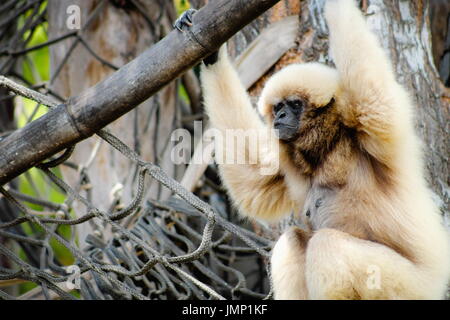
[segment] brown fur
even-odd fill
[[[285,151],[295,166],[301,170],[303,174],[313,176],[319,174],[324,168],[323,166],[325,161],[337,145],[341,146],[341,140],[346,139],[346,129],[339,120],[339,116],[333,102],[322,108],[312,105],[307,105],[300,117],[300,126],[297,138],[294,142],[283,143]]]
[[[413,260],[417,260],[409,244],[400,241],[399,233],[404,232],[400,229],[393,230],[387,235],[386,230],[377,226],[377,221],[369,222],[365,216],[361,220],[359,212],[366,210],[376,212],[380,220],[388,220],[389,217],[382,218],[383,212],[377,212],[376,204],[364,203],[365,209],[359,205],[355,207],[353,203],[353,191],[363,184],[373,195],[382,193],[388,197],[396,197],[392,170],[387,166],[366,152],[358,143],[355,130],[344,125],[334,104],[329,104],[325,107],[309,105],[301,115],[299,120],[301,124],[297,140],[286,143],[282,142],[283,147],[293,165],[306,175],[311,176],[312,181],[323,187],[340,190],[341,195],[336,201],[342,208],[331,214],[326,225],[321,226],[344,231],[358,238],[371,240],[388,246],[403,256]],[[349,175],[355,171],[360,173],[357,180],[349,179]]]

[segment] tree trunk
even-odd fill
[[[450,87],[450,2],[447,0],[430,0],[430,21],[434,61],[444,84],[448,87]]]
[[[67,98],[78,94],[102,80],[112,73],[115,67],[121,67],[157,41],[172,29],[171,25],[174,9],[171,1],[116,1],[50,0],[48,4],[49,14],[49,40],[72,31],[65,25],[68,18],[67,8],[74,5],[80,8],[82,28],[79,32],[86,45],[74,38],[70,38],[51,47],[51,86],[60,96]],[[80,171],[62,166],[64,178],[70,185],[79,189],[83,183],[85,188],[92,191],[88,195],[94,206],[107,211],[120,208],[128,204],[136,193],[137,170],[130,161],[99,138],[95,136],[76,145],[75,150],[69,161],[78,165],[80,169],[85,167],[89,181],[80,181]],[[176,105],[178,100],[176,82],[173,82],[141,105],[107,127],[115,135],[140,154],[142,159],[158,164],[172,177],[179,179],[182,172],[176,170],[170,158],[170,135],[179,121]],[[165,198],[171,193],[155,181],[148,181],[147,196],[158,199]],[[88,224],[78,226],[80,234],[80,244],[84,243],[84,236],[93,231],[85,228]],[[83,215],[86,209],[76,204],[77,215]],[[66,55],[70,56],[59,71],[60,64],[64,62]],[[75,41],[79,41],[74,50],[69,52]],[[89,22],[92,14],[97,15]],[[138,8],[133,3],[139,3]]]

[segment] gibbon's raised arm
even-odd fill
[[[209,64],[202,66],[201,79],[203,90],[205,108],[214,127],[220,130],[233,129],[253,129],[260,130],[264,129],[264,125],[253,108],[247,93],[241,82],[237,73],[228,57],[226,46],[225,44],[219,51],[217,58]]]
[[[220,131],[224,137],[231,135],[237,136],[256,133],[259,150],[254,150],[255,146],[247,143],[243,145],[216,144],[216,156],[220,150],[224,156],[234,154],[238,158],[243,156],[245,163],[228,163],[222,158],[223,162],[219,167],[222,179],[234,203],[242,214],[268,220],[273,220],[291,212],[293,204],[288,193],[283,174],[278,169],[268,175],[262,173],[263,166],[273,160],[277,161],[278,154],[274,153],[272,146],[276,141],[272,140],[268,130],[252,106],[249,97],[227,55],[226,45],[220,49],[217,61],[205,61],[208,65],[202,66],[201,81],[203,89],[205,109],[210,119],[212,126]]]
[[[391,64],[376,37],[369,29],[362,14],[354,0],[328,0],[325,7],[325,15],[330,33],[330,50],[339,73],[341,86],[341,98],[340,111],[343,116],[345,124],[356,129],[360,133],[359,137],[365,149],[373,156],[388,165],[399,144],[403,142],[405,129],[409,129],[410,117],[410,111],[405,107],[412,104],[404,102],[408,100],[406,92],[396,81]]]

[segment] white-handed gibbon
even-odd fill
[[[374,35],[369,30],[354,0],[328,0],[325,7],[325,16],[330,32],[330,47],[336,69],[317,63],[296,64],[286,67],[268,80],[258,102],[258,109],[265,122],[255,112],[224,47],[218,53],[207,58],[201,74],[205,107],[213,126],[224,132],[229,129],[277,129],[280,166],[274,175],[260,175],[259,163],[245,164],[220,164],[220,173],[233,201],[243,215],[272,221],[296,211],[308,227],[304,229],[293,227],[283,234],[274,246],[271,262],[275,299],[440,299],[445,295],[450,273],[450,251],[448,235],[425,182],[420,140],[416,136],[413,124],[413,103],[404,88],[397,83],[390,63]],[[267,134],[265,143],[270,144],[272,135]]]

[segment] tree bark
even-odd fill
[[[430,0],[430,19],[432,42],[434,61],[444,84],[448,87],[450,87],[450,2],[446,0]]]
[[[146,1],[138,8],[134,5],[106,2],[91,24],[81,31],[83,42],[79,42],[71,54],[70,49],[76,39],[69,39],[51,47],[52,87],[57,93],[66,99],[79,94],[103,80],[115,71],[112,66],[121,67],[158,41],[162,36],[162,32],[171,28],[171,22],[167,15],[168,10],[174,10],[171,1],[162,6],[156,1]],[[106,128],[141,155],[142,159],[160,165],[170,177],[177,178],[175,168],[170,159],[170,135],[178,121],[176,112],[177,92],[176,82],[172,82],[155,95],[141,104],[140,108],[135,109],[115,121]],[[85,166],[85,173],[89,178],[90,197],[93,205],[102,210],[111,210],[119,208],[130,202],[135,192],[134,187],[137,176],[132,162],[96,136],[78,143],[69,160],[80,167]],[[69,6],[76,5],[80,8],[82,25],[84,24],[98,7],[102,5],[100,1],[51,0],[48,5],[49,11],[49,39],[57,38],[68,32],[66,24],[67,17],[66,10]],[[65,166],[61,166],[64,178],[69,185],[76,189],[82,188],[79,171]],[[150,180],[147,195],[152,198],[167,197],[168,189],[162,190],[160,184]],[[92,232],[89,223],[77,226],[81,245],[86,235]],[[82,215],[85,210],[80,204],[74,203],[75,212]],[[59,69],[67,54],[71,55],[60,71]],[[94,56],[91,50],[110,65],[106,64]],[[94,161],[88,160],[95,155]],[[147,16],[138,11],[143,10]]]

